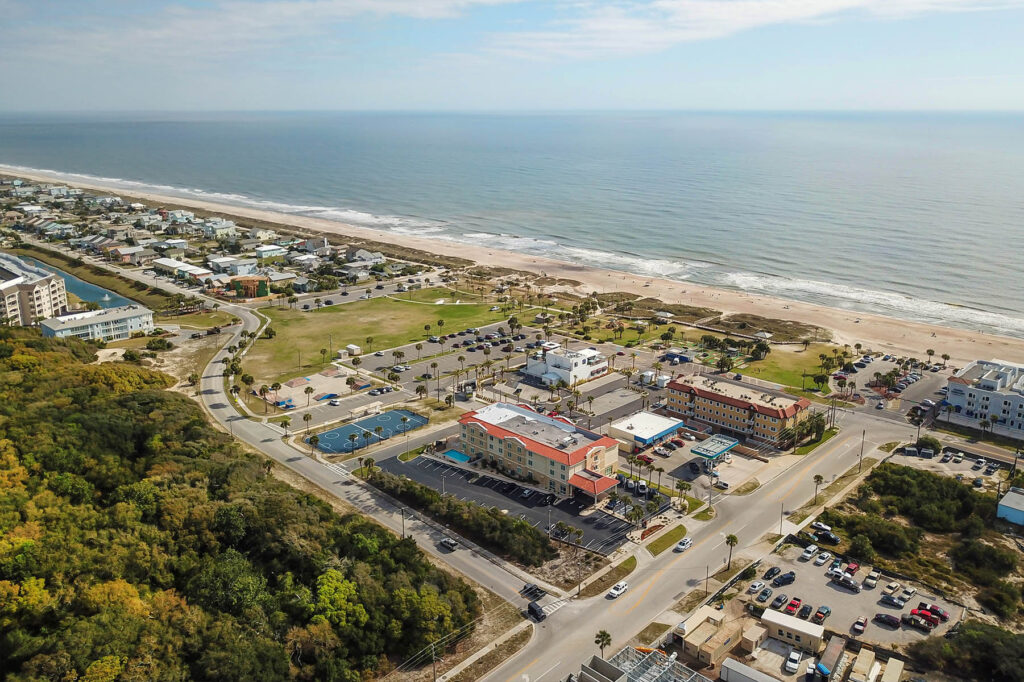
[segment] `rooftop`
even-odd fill
[[[667,385],[670,390],[694,394],[738,407],[756,410],[757,412],[777,417],[790,417],[803,409],[810,407],[810,402],[805,398],[798,398],[783,392],[715,375],[693,374],[695,375],[680,375]]]
[[[629,416],[612,423],[609,428],[632,433],[637,439],[646,440],[658,437],[668,431],[683,427],[684,425],[682,421],[659,415],[652,412],[643,411]]]
[[[738,440],[719,434],[714,434],[700,443],[694,446],[691,450],[692,453],[710,459],[714,459],[727,452],[738,445]]]
[[[82,322],[91,323],[95,321],[106,322],[114,322],[147,314],[152,315],[152,311],[142,306],[136,305],[128,305],[104,309],[74,313],[58,317],[42,320],[39,325],[55,331],[71,327],[78,327]]]
[[[1015,487],[1011,487],[999,502],[999,506],[1004,506],[1017,511],[1024,511],[1024,489]]]
[[[0,282],[23,278],[28,282],[52,276],[54,273],[30,263],[10,254],[0,253]]]
[[[1017,364],[997,359],[989,361],[980,360],[972,362],[955,374],[949,381],[987,390],[1005,393],[1013,392],[1024,393],[1024,365]]]

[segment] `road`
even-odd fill
[[[684,553],[666,552],[654,559],[644,551],[638,552],[639,566],[628,578],[630,590],[614,601],[603,595],[568,603],[536,627],[537,636],[523,649],[483,679],[496,682],[559,680],[579,670],[580,664],[590,653],[599,653],[593,642],[596,631],[605,630],[612,634],[614,648],[640,631],[691,590],[701,587],[707,571],[715,572],[725,564],[728,554],[725,536],[732,533],[740,539],[733,556],[743,556],[745,548],[754,552],[764,534],[779,532],[780,513],[794,511],[814,496],[813,475],[820,474],[828,481],[842,474],[857,462],[863,429],[868,429],[870,437],[865,448],[866,454],[882,443],[912,436],[912,427],[856,413],[848,413],[842,417],[845,427],[839,435],[763,485],[752,494],[741,497],[724,495],[715,504],[716,518],[691,535],[695,545]],[[784,531],[792,530],[792,524],[784,523]]]

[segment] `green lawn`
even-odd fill
[[[595,596],[601,594],[609,589],[613,585],[627,577],[637,567],[637,561],[635,556],[630,556],[613,568],[591,583],[584,587],[580,593],[580,598],[586,598]]]
[[[668,548],[673,546],[680,540],[686,536],[687,529],[681,524],[670,529],[648,545],[648,549],[653,555],[657,556]]]
[[[773,346],[768,356],[763,360],[750,362],[748,366],[738,371],[756,378],[792,387],[815,387],[811,376],[820,372],[820,354],[825,353],[831,356],[834,346],[829,344],[811,344],[805,352],[801,345],[789,346]],[[804,372],[809,375],[805,381],[801,376]]]
[[[238,321],[235,316],[224,311],[214,310],[208,310],[200,312],[178,315],[158,315],[154,321],[156,326],[173,324],[181,327],[206,330],[215,326],[226,326]]]
[[[824,431],[821,439],[798,447],[795,450],[794,454],[799,455],[804,455],[808,454],[831,439],[838,433],[838,429],[832,428]]]
[[[257,377],[257,383],[319,370],[321,366],[321,349],[328,349],[331,342],[335,351],[351,343],[360,346],[364,354],[422,340],[438,332],[437,320],[445,320],[441,331],[452,331],[508,319],[499,312],[490,312],[487,304],[453,305],[426,305],[385,298],[377,298],[327,307],[314,311],[304,311],[275,307],[261,309],[269,318],[276,335],[273,339],[260,338],[247,356],[246,368]],[[428,332],[423,328],[426,324],[432,325]],[[367,337],[373,337],[372,344],[366,342]],[[413,353],[406,361],[416,359]]]

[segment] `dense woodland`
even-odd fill
[[[166,391],[168,377],[130,364],[91,365],[93,348],[81,342],[41,339],[36,332],[0,327],[0,677],[12,680],[275,680],[280,679],[359,680],[388,669],[387,655],[400,658],[476,618],[480,607],[471,587],[430,565],[411,540],[401,540],[360,516],[338,516],[328,506],[271,478],[262,459],[242,452],[208,425],[200,409],[184,396]]]

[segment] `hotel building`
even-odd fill
[[[48,319],[41,322],[43,336],[59,338],[74,337],[82,339],[111,341],[131,338],[137,332],[150,333],[154,328],[152,311],[139,305],[128,305],[112,308],[76,313]]]
[[[1002,426],[1006,435],[1024,439],[1024,366],[996,359],[989,361],[980,360],[972,362],[948,379],[946,400],[960,418],[979,422],[984,419],[994,426]]]
[[[37,324],[41,320],[66,313],[68,309],[65,281],[58,275],[8,254],[0,253],[0,317],[6,318],[7,324],[14,326],[29,326]]]
[[[561,382],[570,387],[605,374],[608,370],[608,361],[597,349],[589,348],[576,351],[558,346],[550,341],[542,350],[532,354],[527,361],[524,373],[542,381],[545,386],[554,386]]]
[[[698,424],[710,427],[712,431],[732,436],[751,445],[763,443],[782,448],[787,447],[792,441],[793,427],[809,416],[810,402],[805,398],[800,398],[778,391],[718,376],[696,374],[679,376],[668,384],[666,410],[670,415],[680,417],[690,425]]]
[[[460,419],[461,433],[461,450],[471,457],[479,457],[520,478],[532,478],[538,487],[562,496],[583,493],[595,499],[603,498],[618,482],[614,477],[617,467],[619,443],[616,439],[579,428],[566,420],[542,415],[525,406],[506,403],[496,403],[466,414]]]

